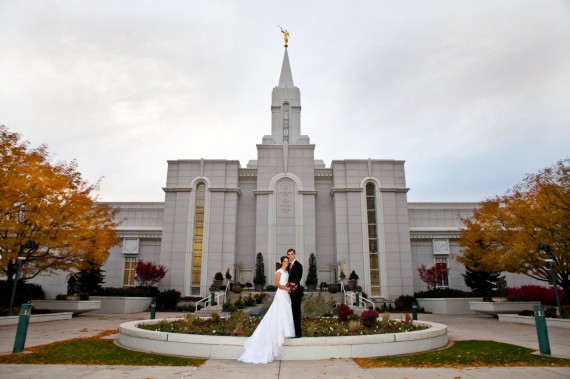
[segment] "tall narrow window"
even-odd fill
[[[123,284],[123,286],[134,286],[135,284],[135,272],[137,261],[137,257],[125,257],[124,260]]]
[[[448,268],[448,256],[440,257],[442,256],[436,256],[435,259],[436,272],[437,282],[437,288],[449,288],[448,273],[449,269]]]
[[[194,232],[193,239],[192,268],[191,293],[194,295],[200,295],[201,273],[201,268],[203,248],[204,228],[204,221],[205,193],[206,187],[204,183],[198,183],[195,199]]]
[[[378,242],[378,231],[376,208],[376,194],[375,185],[369,182],[366,186],[366,202],[367,212],[368,234],[368,241],[370,265],[371,289],[371,296],[380,296],[380,282],[379,265]]]
[[[284,102],[283,107],[283,143],[289,143],[289,104]]]

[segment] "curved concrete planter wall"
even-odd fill
[[[448,343],[447,329],[446,325],[422,321],[417,324],[428,326],[426,330],[402,333],[360,336],[332,337],[312,337],[296,339],[286,339],[280,360],[319,360],[335,358],[359,358],[406,354],[427,351],[443,347]],[[237,359],[241,354],[247,337],[195,335],[150,331],[138,328],[137,324],[158,322],[163,320],[148,320],[144,321],[134,321],[121,324],[119,330],[118,344],[131,349],[152,353],[181,356],[220,359]]]

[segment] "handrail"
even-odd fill
[[[196,302],[195,301],[195,306],[194,311],[197,312],[198,310],[198,306],[201,302],[205,302],[204,307],[206,307],[208,302],[209,302],[210,298],[211,297],[205,297],[200,300]]]
[[[354,292],[350,293],[349,292],[345,292],[345,303],[348,304],[353,305],[356,300],[356,295]],[[361,296],[360,295],[359,300],[360,302],[359,307],[366,308],[365,303],[367,303],[371,305],[373,310],[374,308],[375,310],[375,303]],[[349,303],[347,298],[351,298]]]
[[[227,298],[227,294],[231,284],[229,280],[227,281],[226,287],[223,293],[218,292],[220,291],[215,292],[215,303],[218,304],[223,304]],[[198,311],[198,305],[203,302],[204,302],[204,307],[208,307],[209,303],[211,307],[211,296],[206,296],[208,297],[203,298],[195,303],[195,311]],[[222,298],[223,302],[220,301],[220,298]]]

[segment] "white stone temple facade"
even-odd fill
[[[370,297],[389,299],[427,289],[417,273],[418,265],[432,266],[435,262],[444,263],[450,268],[450,275],[440,286],[467,290],[462,277],[463,267],[452,258],[459,252],[458,239],[462,225],[459,219],[471,216],[479,203],[408,203],[404,161],[384,159],[334,160],[328,167],[314,156],[315,148],[309,137],[301,133],[301,100],[299,88],[294,85],[288,54],[286,48],[278,85],[273,88],[271,103],[271,133],[264,136],[257,146],[257,158],[242,168],[237,160],[215,159],[185,159],[169,161],[164,203],[110,203],[121,210],[119,218],[124,220],[119,230],[123,243],[111,251],[105,266],[105,287],[135,286],[134,267],[138,259],[165,265],[169,270],[167,275],[159,284],[159,289],[177,289],[183,296],[198,295],[206,296],[215,273],[230,270],[234,280],[253,282],[255,256],[259,251],[263,254],[267,278],[272,278],[276,261],[291,247],[296,249],[298,259],[304,264],[306,278],[309,254],[315,253],[317,261],[319,282],[336,283],[341,268],[347,276],[353,270],[359,275],[359,284]],[[49,298],[65,291],[63,276],[34,280],[43,285]]]

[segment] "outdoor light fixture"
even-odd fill
[[[33,240],[29,240],[25,243],[20,245],[19,252],[16,260],[17,262],[15,279],[13,283],[12,292],[8,311],[8,315],[11,316],[13,315],[13,305],[15,297],[16,292],[17,284],[19,280],[21,267],[26,258],[23,254],[24,249],[33,249],[37,248],[38,244]]]
[[[558,294],[557,285],[557,281],[556,276],[554,272],[555,262],[554,256],[552,254],[550,246],[540,242],[538,245],[538,250],[543,252],[548,255],[544,260],[545,264],[546,263],[551,275],[553,286],[557,307],[557,314],[558,318],[563,318]]]

